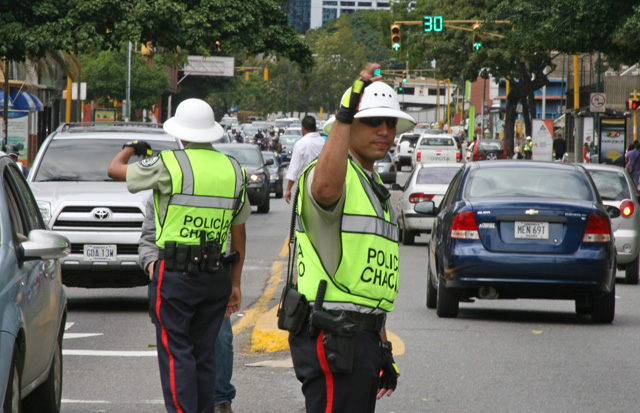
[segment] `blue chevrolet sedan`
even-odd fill
[[[427,307],[436,309],[439,317],[457,317],[460,302],[472,302],[472,298],[487,299],[537,298],[574,300],[577,314],[590,314],[593,322],[612,323],[615,313],[615,286],[616,254],[610,217],[620,213],[619,209],[604,206],[592,180],[584,168],[578,165],[524,161],[486,161],[467,163],[455,176],[438,208],[431,200],[416,204],[415,212],[436,216],[429,247],[429,260],[427,272]]]

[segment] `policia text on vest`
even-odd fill
[[[179,230],[180,237],[187,238],[196,239],[200,238],[200,232],[205,231],[208,240],[215,240],[219,233],[221,243],[227,241],[232,216],[225,218],[215,218],[186,215],[183,221],[183,227]]]
[[[365,283],[372,283],[381,286],[386,286],[396,292],[398,291],[397,275],[399,270],[399,261],[398,256],[392,253],[385,253],[385,251],[369,248],[367,254],[366,263],[360,276],[360,280]],[[299,277],[304,277],[305,273],[304,254],[300,245],[298,247],[298,259],[297,268]]]

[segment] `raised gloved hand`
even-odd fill
[[[336,119],[341,122],[349,124],[353,124],[354,116],[358,112],[358,108],[364,89],[374,81],[379,80],[382,78],[379,73],[379,65],[369,63],[365,69],[361,72],[359,77],[355,80],[351,88],[344,95],[339,109],[336,115]]]
[[[392,356],[392,347],[390,342],[380,343],[382,354],[382,366],[378,388],[380,390],[384,389],[388,391],[392,391],[396,389],[397,383],[397,379],[400,375],[399,370]],[[379,397],[381,397],[379,392]]]
[[[135,155],[140,156],[150,156],[153,154],[151,146],[145,141],[133,140],[135,141],[129,141],[123,145],[123,148],[130,147],[134,148]]]

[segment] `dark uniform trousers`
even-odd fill
[[[150,312],[156,328],[156,336],[159,367],[166,410],[170,412],[214,412],[215,355],[214,344],[224,317],[231,291],[231,276],[221,265],[217,272],[194,275],[175,271],[164,271],[164,260],[158,260],[155,266],[153,279],[149,286]]]
[[[289,338],[290,350],[296,376],[302,384],[302,391],[305,398],[306,412],[311,413],[347,413],[374,412],[380,372],[382,363],[382,354],[379,345],[381,336],[377,333],[368,331],[358,331],[356,335],[353,366],[353,373],[332,373],[329,369],[322,342],[322,332],[315,338],[310,336],[305,332],[298,335],[290,334]]]

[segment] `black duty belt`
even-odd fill
[[[357,326],[358,330],[364,331],[379,332],[384,328],[386,319],[386,314],[370,314],[353,311],[333,310],[325,310],[326,312],[335,316],[339,316],[341,313],[345,313]]]

